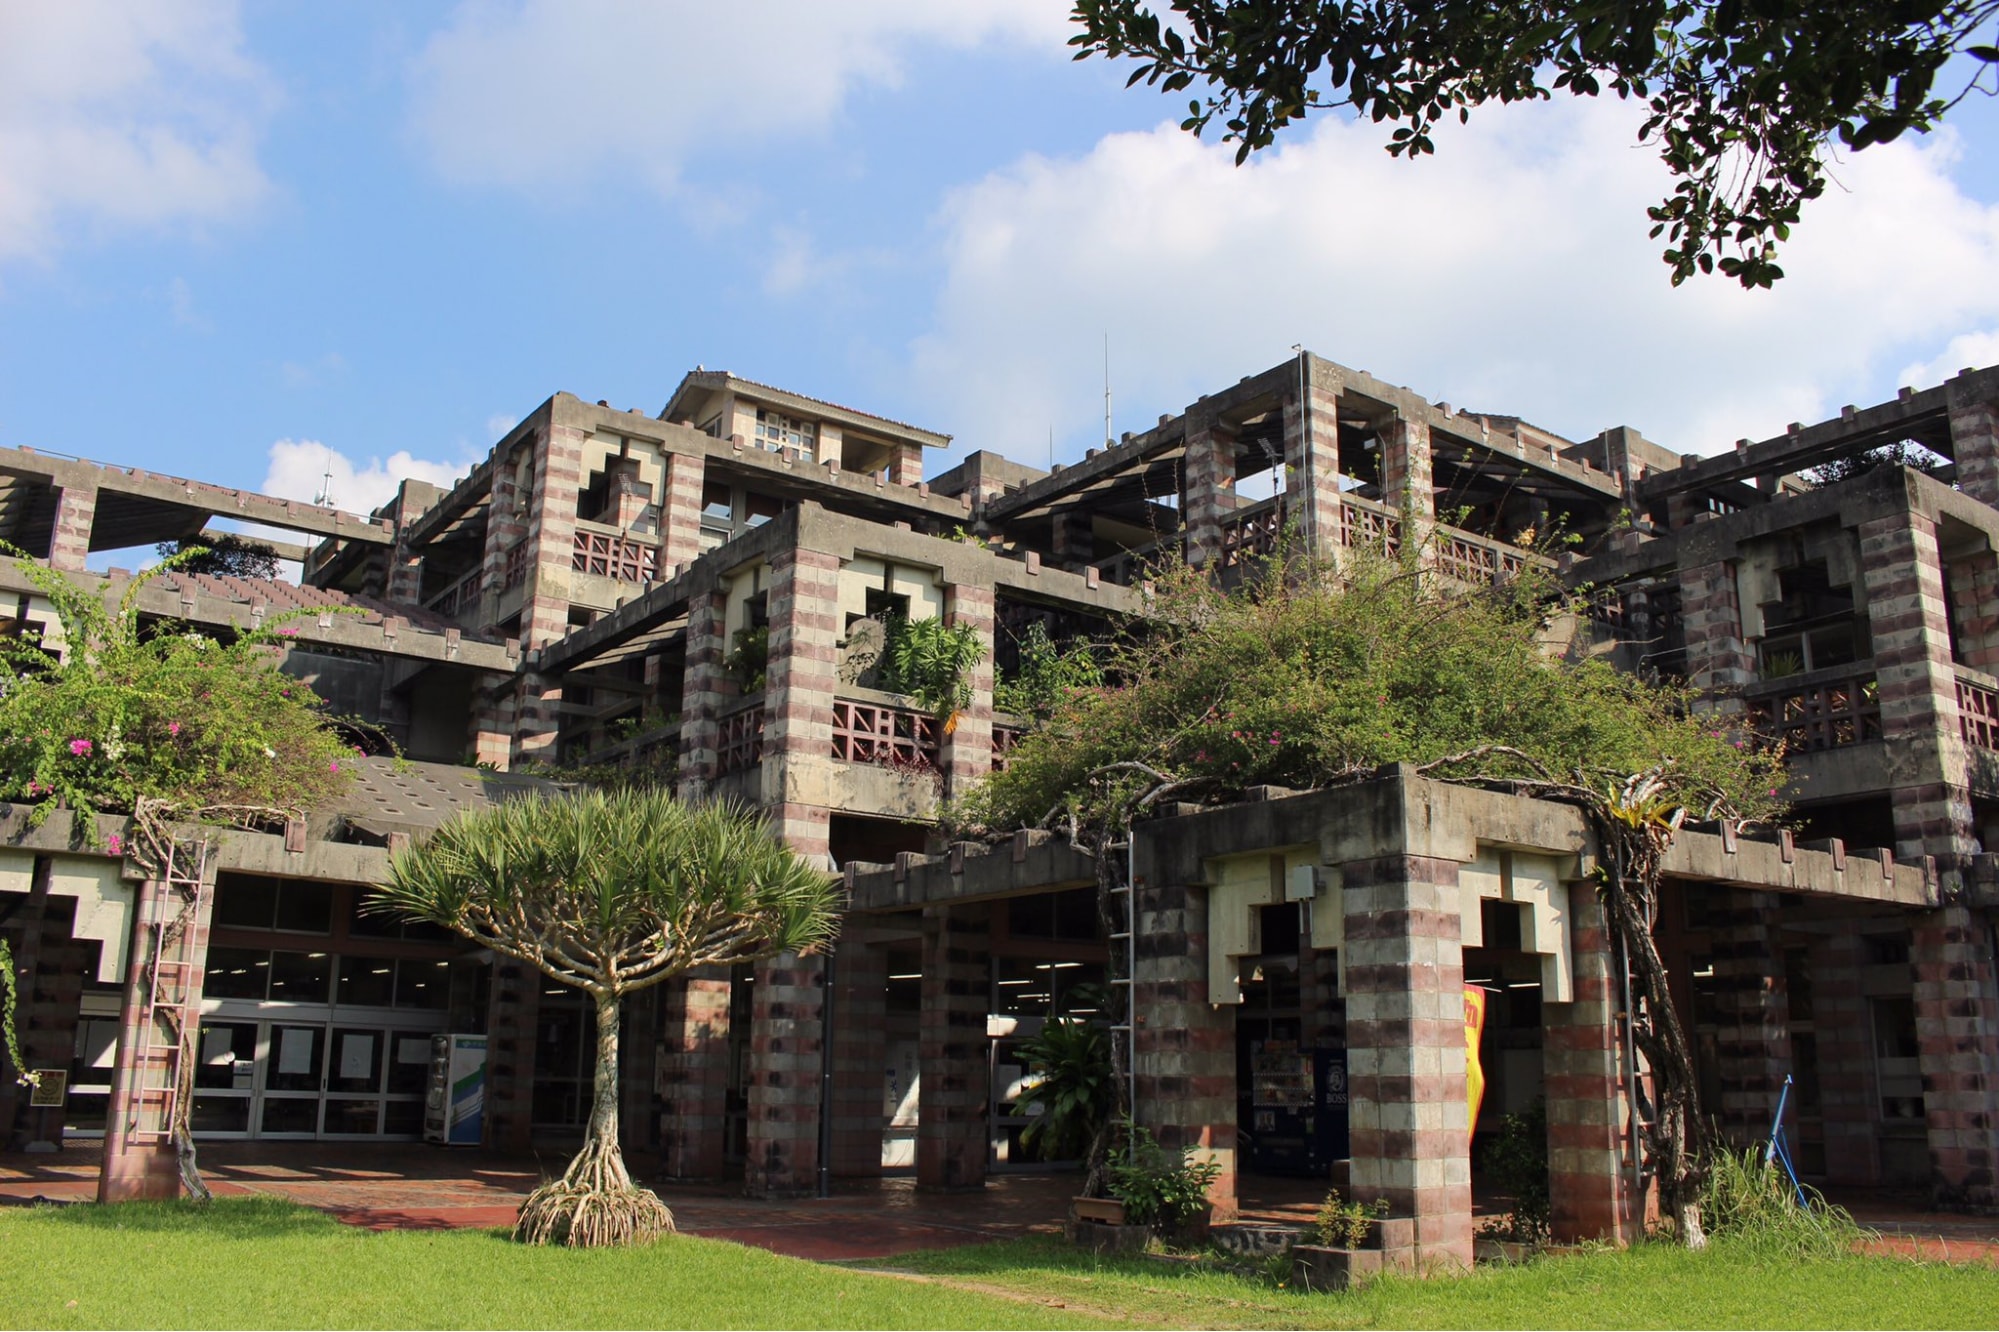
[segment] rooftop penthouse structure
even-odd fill
[[[1001,767],[1026,724],[993,704],[1033,628],[1064,645],[1148,614],[1147,567],[1173,555],[1231,584],[1293,534],[1315,553],[1416,545],[1435,576],[1473,584],[1511,577],[1552,529],[1578,538],[1557,572],[1590,594],[1568,648],[1691,682],[1721,723],[1787,740],[1799,826],[1760,838],[1728,825],[1687,831],[1674,846],[1660,935],[1697,1050],[1705,1108],[1739,1138],[1765,1134],[1788,1073],[1800,1167],[1826,1184],[1927,1184],[1943,1199],[1995,1204],[1999,1031],[1992,917],[1999,895],[1999,368],[1706,457],[1676,454],[1623,427],[1570,441],[1515,417],[1453,408],[1306,352],[1048,472],[978,450],[934,474],[923,460],[952,437],[706,369],[687,375],[657,414],[551,396],[450,490],[411,481],[371,517],[23,450],[0,450],[0,535],[79,578],[87,553],[196,534],[225,517],[296,533],[303,584],[173,573],[145,585],[143,611],[221,634],[286,607],[347,607],[300,623],[283,667],[394,736],[412,766],[371,761],[351,800],[283,834],[218,834],[181,1004],[203,1032],[193,1082],[198,1136],[356,1141],[415,1135],[422,1105],[414,1044],[445,1030],[487,1037],[485,1142],[512,1151],[575,1138],[587,1104],[591,1016],[579,997],[518,964],[354,911],[389,847],[554,765],[641,764],[687,798],[753,801],[791,847],[845,874],[852,902],[833,952],[687,977],[627,1007],[624,1140],[672,1178],[740,1177],[760,1195],[913,1169],[921,1186],[965,1189],[1022,1164],[1019,1042],[1054,1016],[1098,1017],[1109,949],[1131,949],[1139,1121],[1224,1163],[1213,1196],[1225,1215],[1241,1177],[1276,1171],[1333,1178],[1415,1220],[1407,1261],[1468,1258],[1474,1145],[1506,1113],[1547,1101],[1559,1233],[1629,1237],[1643,1224],[1631,1119],[1645,1104],[1591,878],[1597,851],[1573,810],[1385,771],[1373,783],[1158,818],[1136,832],[1129,939],[1106,937],[1090,867],[1064,845],[1025,833],[994,849],[941,843],[937,803]],[[160,1081],[119,985],[168,895],[14,815],[0,851],[0,924],[24,959],[30,1062],[70,1074],[60,1107],[0,1087],[0,1129],[29,1144],[110,1132],[132,1150],[111,1197],[163,1188]],[[956,727],[877,685],[883,616],[968,625],[988,648]],[[1467,982],[1487,991],[1484,1111],[1469,1122],[1460,999]],[[32,581],[2,566],[18,626],[49,617]],[[1927,469],[1881,461],[1895,444],[1920,445]]]

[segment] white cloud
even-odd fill
[[[406,450],[389,455],[386,459],[370,456],[363,464],[317,440],[281,439],[270,445],[268,469],[260,490],[265,494],[314,503],[322,493],[330,493],[333,506],[364,515],[393,498],[402,479],[413,478],[448,487],[467,473],[477,460],[468,455],[456,461],[418,459]]]
[[[1121,431],[1288,358],[1292,343],[1459,406],[1518,414],[1573,437],[1624,423],[1677,450],[1708,451],[1890,392],[1889,367],[1999,317],[1999,210],[1964,197],[1950,179],[1955,142],[1947,136],[1871,149],[1839,167],[1842,185],[1809,209],[1782,257],[1788,274],[1775,292],[1748,293],[1719,278],[1670,287],[1643,211],[1668,185],[1652,151],[1634,146],[1635,113],[1615,103],[1570,101],[1487,112],[1439,139],[1439,156],[1411,164],[1385,154],[1381,129],[1323,118],[1310,134],[1237,169],[1230,146],[1197,142],[1174,127],[1106,137],[1081,160],[1025,159],[955,193],[939,215],[947,274],[927,332],[913,342],[909,371],[963,445],[1039,459],[1050,427],[1072,446],[1101,430],[1103,333],[1107,333]]]
[[[756,4],[667,5],[629,0],[465,0],[420,55],[413,70],[415,135],[444,176],[462,182],[539,189],[609,173],[635,174],[663,193],[672,190],[687,159],[699,152],[724,153],[785,133],[825,134],[849,93],[863,86],[894,87],[924,46],[962,48],[1002,41],[1026,42],[1062,55],[1067,5],[1061,0],[764,0]]]
[[[1931,359],[1904,367],[1897,379],[1900,385],[1925,387],[1940,383],[1968,368],[1982,368],[1999,362],[1999,328],[1964,333],[1952,338],[1940,354]]]
[[[0,258],[44,257],[77,229],[148,228],[233,219],[256,205],[269,188],[256,159],[257,138],[276,101],[273,84],[245,52],[235,4],[225,0],[153,0],[139,5],[112,0],[0,0],[0,184]]]

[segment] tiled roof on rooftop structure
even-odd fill
[[[757,391],[777,399],[814,405],[856,419],[875,423],[936,441],[931,447],[946,447],[953,438],[950,434],[856,409],[801,393],[737,376],[725,371],[696,370],[686,375],[660,413],[661,419],[669,419],[672,408],[689,386],[711,389],[737,387]]]
[[[554,784],[535,777],[448,764],[415,762],[387,757],[374,757],[354,760],[355,782],[339,800],[322,812],[340,817],[353,828],[382,839],[396,832],[423,836],[459,814],[527,795],[558,790]]]
[[[458,628],[457,622],[423,607],[398,603],[330,588],[298,586],[282,580],[174,572],[162,576],[156,585],[168,591],[179,591],[190,582],[197,590],[235,602],[254,606],[261,605],[274,613],[340,607],[360,611],[359,621],[365,624],[379,624],[389,617],[401,618],[413,628],[441,632]],[[490,632],[465,630],[462,637],[498,642]]]

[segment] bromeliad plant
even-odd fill
[[[562,1178],[535,1189],[521,1206],[514,1237],[523,1242],[588,1246],[643,1242],[673,1228],[671,1214],[654,1193],[634,1185],[620,1151],[618,1110],[619,1027],[623,998],[700,966],[743,964],[781,952],[812,950],[829,943],[838,928],[836,880],[785,849],[754,812],[727,805],[685,806],[661,789],[628,788],[523,798],[459,816],[424,843],[391,857],[387,881],[363,908],[442,925],[590,995],[595,1007],[597,1050],[593,1101],[584,1143]]]

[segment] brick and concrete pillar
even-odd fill
[[[1768,1136],[1785,1076],[1792,1068],[1786,983],[1775,928],[1778,907],[1770,894],[1717,889],[1711,896],[1708,917],[1718,1024],[1717,1045],[1720,1104],[1702,1108],[1718,1122],[1724,1135],[1739,1149]]]
[[[53,863],[49,856],[36,856],[28,899],[15,920],[23,929],[14,960],[19,999],[15,1020],[26,1069],[68,1069],[73,1059],[83,984],[90,946],[73,939],[74,899],[49,894]],[[21,1085],[9,1060],[0,1057],[0,1147],[30,1145],[57,1146],[63,1142],[63,1110],[58,1107],[31,1108],[27,1088]]]
[[[1189,419],[1183,471],[1182,521],[1185,525],[1186,559],[1191,566],[1205,566],[1220,557],[1223,544],[1223,524],[1235,507],[1236,432],[1210,418],[1199,422]]]
[[[1842,932],[1816,940],[1811,950],[1812,1000],[1827,1182],[1832,1185],[1878,1185],[1882,1179],[1879,1145],[1879,1089],[1876,1081],[1870,1019],[1863,979],[1867,961],[1865,941],[1856,934]]]
[[[1576,890],[1569,899],[1573,1002],[1543,1004],[1544,1080],[1549,1136],[1551,1226],[1557,1241],[1570,1242],[1599,1239],[1622,1244],[1642,1235],[1642,1202],[1633,1191],[1631,1148],[1626,1136],[1628,1066],[1618,1022],[1623,988],[1614,970],[1605,914],[1594,892]]]
[[[775,553],[770,562],[769,610],[770,630],[764,729],[764,796],[786,841],[800,855],[827,855],[825,796],[800,786],[800,775],[831,757],[833,705],[838,688],[837,666],[839,557],[795,546]]]
[[[148,878],[135,890],[126,979],[108,1110],[98,1200],[104,1203],[180,1197],[181,1188],[177,1156],[170,1137],[175,1066],[175,1031],[160,1008],[178,1007],[180,1023],[198,1026],[213,905],[214,862],[211,858],[204,871],[206,878],[196,906],[170,882]],[[182,1055],[198,1058],[198,1041],[183,1044]],[[156,958],[155,933],[172,940]],[[191,858],[197,853],[192,845],[180,846],[177,855]]]
[[[1936,1201],[1946,1204],[1987,1208],[1999,1203],[1999,1051],[1999,995],[1995,989],[1992,925],[1983,915],[1963,906],[1950,906],[1925,914],[1911,931],[1911,957],[1925,1117]]]
[[[666,984],[659,1044],[660,1147],[664,1174],[672,1179],[711,1180],[723,1176],[730,1025],[731,984],[726,968],[705,968]]]
[[[525,550],[518,558],[512,554],[526,538],[528,528],[525,498],[520,485],[524,477],[532,486],[538,452],[534,436],[529,436],[508,457],[496,457],[492,468],[482,560],[480,627],[492,626],[498,622],[498,601],[508,589],[510,564],[517,564],[524,579]]]
[[[1287,525],[1295,527],[1309,551],[1322,558],[1333,559],[1344,546],[1344,511],[1340,501],[1338,398],[1336,381],[1321,378],[1335,373],[1314,358],[1309,358],[1312,369],[1302,399],[1296,390],[1287,392],[1282,406],[1286,471],[1284,511]]]
[[[1952,627],[1959,657],[1963,664],[1990,674],[1999,674],[1999,557],[1988,549],[1966,555],[1951,562],[1946,572],[1955,622]]]
[[[823,1033],[824,957],[787,953],[758,964],[755,984],[751,1045],[749,1054],[746,1192],[753,1197],[792,1197],[808,1195],[817,1188],[819,1121],[823,1068]]]
[[[1215,1221],[1231,1220],[1238,1212],[1237,1103],[1235,1005],[1210,1003],[1208,890],[1157,881],[1147,843],[1141,842],[1136,889],[1138,957],[1133,990],[1137,1015],[1135,1061],[1138,1119],[1168,1151],[1182,1148],[1221,1167],[1208,1193]]]
[[[1947,384],[1951,444],[1956,463],[1958,484],[1964,493],[1988,505],[1999,507],[1999,403],[1982,381],[1990,376],[1976,372],[1957,376]]]
[[[736,690],[725,669],[727,647],[725,632],[726,593],[721,587],[693,592],[689,602],[684,672],[680,705],[682,720],[680,735],[678,789],[681,800],[701,800],[714,776],[718,759],[720,709]]]
[[[468,724],[467,742],[474,764],[484,764],[503,771],[511,766],[514,715],[516,708],[516,684],[512,677],[487,672],[479,676],[473,690],[473,708]]]
[[[1695,706],[1708,711],[1733,714],[1741,710],[1740,699],[1728,695],[1755,679],[1754,661],[1744,639],[1735,572],[1731,564],[1719,561],[1679,569],[1681,608],[1689,684],[1707,696]]]
[[[1435,498],[1430,431],[1428,423],[1397,417],[1382,433],[1381,480],[1384,503],[1404,515],[1405,523],[1412,520],[1420,525],[1435,520]]]
[[[889,483],[914,487],[922,482],[924,465],[922,445],[902,441],[894,446],[889,466]]]
[[[508,1153],[526,1153],[532,1146],[531,1121],[537,1049],[537,1027],[543,975],[530,964],[504,958],[495,959],[488,1011],[488,1039],[485,1100],[485,1146]]]
[[[59,487],[48,556],[50,564],[58,570],[84,571],[89,552],[98,492],[95,486],[72,485]]]
[[[1471,1266],[1472,1219],[1458,864],[1453,861],[1393,853],[1344,865],[1347,1014],[1353,1193],[1363,1203],[1386,1199],[1392,1216],[1414,1218],[1414,1253],[1393,1255],[1390,1262],[1417,1268]]]
[[[940,762],[947,797],[960,795],[991,770],[994,672],[994,591],[989,585],[953,584],[946,589],[947,617],[951,625],[967,625],[977,630],[988,651],[970,671],[971,700],[957,716],[955,728],[941,739]]]
[[[521,619],[522,645],[536,649],[568,635],[577,503],[583,481],[583,449],[589,433],[583,426],[553,423],[543,437],[534,486],[527,500],[529,554]],[[521,675],[516,750],[521,759],[555,760],[563,693],[558,677],[531,672]]]
[[[1898,855],[1910,859],[1934,854],[1948,879],[1955,879],[1958,857],[1979,851],[1971,801],[1935,521],[1907,510],[1863,523],[1859,529],[1861,560],[1871,632],[1883,736],[1895,758],[1892,793]]]
[[[842,1179],[879,1179],[882,1169],[883,1138],[887,1122],[884,1100],[887,1036],[888,951],[849,919],[832,958],[834,976],[832,1028],[833,1054],[831,1174]]]
[[[919,1077],[917,1183],[922,1190],[954,1190],[984,1187],[987,1172],[989,1091],[986,1024],[991,1001],[990,907],[979,904],[926,908],[923,921],[923,971],[919,1040]]]
[[[663,459],[665,480],[660,519],[660,578],[670,578],[681,568],[693,562],[700,554],[700,526],[705,486],[705,457],[697,454],[666,453]]]
[[[1095,559],[1095,544],[1092,513],[1083,505],[1068,505],[1055,508],[1051,514],[1051,563],[1059,568],[1078,573]]]

